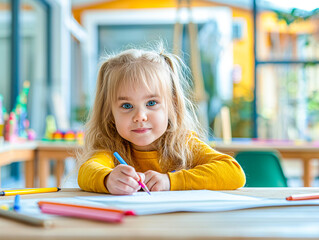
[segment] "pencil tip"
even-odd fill
[[[58,187],[57,186],[57,191],[60,191],[62,189]]]

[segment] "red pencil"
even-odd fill
[[[131,210],[124,210],[112,208],[97,207],[82,205],[72,204],[55,202],[45,201],[39,201],[38,203],[39,207],[40,207],[45,204],[48,205],[55,205],[71,207],[82,209],[90,209],[103,211],[108,212],[112,212],[121,213],[125,215],[135,215],[135,212]]]
[[[313,194],[302,194],[292,195],[288,197],[286,197],[286,200],[292,201],[301,200],[308,200],[319,199],[319,193],[315,193]]]
[[[101,221],[113,223],[120,223],[123,221],[124,213],[116,212],[105,211],[93,209],[86,208],[82,208],[70,206],[61,205],[47,204],[41,204],[40,207],[42,213],[52,214],[57,215],[69,217],[73,217],[87,219]]]

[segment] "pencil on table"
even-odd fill
[[[0,216],[11,219],[15,220],[32,225],[37,226],[45,227],[46,228],[51,227],[53,226],[53,222],[50,220],[41,219],[39,218],[28,215],[18,212],[0,209]]]
[[[90,209],[102,211],[109,212],[113,212],[120,213],[126,215],[136,215],[134,211],[132,210],[125,210],[113,208],[100,207],[83,205],[73,204],[56,202],[46,201],[40,201],[39,200],[38,205],[41,209],[41,206],[46,205],[64,206],[80,210],[83,209]]]
[[[26,194],[46,193],[52,192],[56,192],[61,190],[61,188],[56,187],[53,187],[49,188],[30,188],[24,189],[8,190],[0,191],[0,196],[10,196]]]
[[[300,194],[292,195],[288,197],[286,197],[286,200],[292,201],[303,200],[308,200],[319,199],[319,193],[313,193],[311,194]]]
[[[96,209],[92,208],[83,208],[79,207],[69,206],[65,204],[44,204],[46,203],[39,205],[42,212],[43,213],[59,215],[69,217],[73,217],[100,221],[116,223],[121,223],[123,220],[124,215],[124,211],[122,212],[109,211],[105,211],[105,209],[101,210]]]

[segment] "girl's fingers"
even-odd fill
[[[141,185],[137,182],[140,181],[144,182],[146,176],[142,173],[137,173],[133,167],[131,166],[119,164],[113,171],[113,181],[114,187],[112,187],[116,193],[117,194],[132,194],[137,191],[141,189]]]
[[[157,181],[156,179],[152,177],[153,178],[148,179],[147,183],[146,181],[145,183],[150,191],[152,191],[152,188],[156,185]]]
[[[120,181],[118,181],[118,184],[116,184],[115,188],[119,195],[120,194],[132,194],[138,191],[138,189],[134,188],[127,184]]]
[[[121,170],[121,174],[122,173],[133,178],[137,181],[139,180],[139,176],[136,172],[134,168],[132,166],[124,165],[123,165],[120,170]]]
[[[145,180],[145,175],[142,173],[138,172],[137,174],[138,174],[140,181],[142,181],[144,184]]]
[[[145,178],[144,182],[145,184],[149,182],[152,177],[154,176],[154,172],[150,170],[148,170],[148,171],[143,174],[145,174]]]
[[[131,187],[132,188],[138,190],[140,185],[139,184],[136,180],[131,177],[127,176],[128,175],[124,175],[122,176],[117,180],[120,182]]]

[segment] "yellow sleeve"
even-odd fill
[[[84,163],[80,167],[78,175],[78,183],[81,189],[92,192],[109,193],[104,183],[105,177],[111,172],[114,167],[113,159],[111,155],[105,152],[101,152],[94,155]]]
[[[194,155],[193,168],[187,170],[183,170],[168,173],[171,184],[171,190],[199,190],[203,189],[212,190],[231,190],[239,188],[245,185],[246,178],[242,169],[235,159],[228,155],[218,152],[194,136],[193,136],[190,143],[192,148],[194,151]]]

